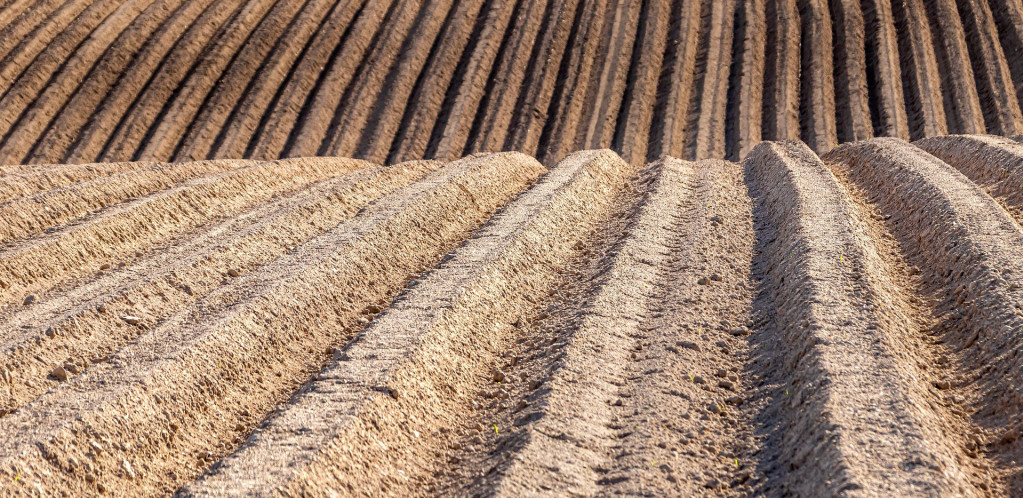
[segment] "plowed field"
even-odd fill
[[[574,152],[549,170],[521,153],[477,154],[453,162],[415,161],[384,167],[357,160],[328,158],[3,168],[0,265],[0,494],[289,495],[372,494],[417,495],[649,494],[656,495],[1015,495],[1023,492],[1020,431],[1023,274],[1023,144],[1004,138],[977,135],[932,137],[913,143],[882,137],[843,145],[820,157],[801,142],[761,142],[742,162],[663,160],[634,167],[610,150]]]
[[[1023,132],[1023,4],[1018,0],[544,0],[493,1],[321,0],[7,0],[0,9],[0,164],[255,159],[318,156],[356,157],[380,164],[427,158],[449,161],[477,152],[520,151],[550,167],[576,150],[610,148],[636,166],[668,156],[691,160],[743,158],[760,140],[802,140],[820,154],[841,143],[882,136],[914,140],[935,135],[989,133],[1008,137]]]

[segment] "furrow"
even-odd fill
[[[16,485],[28,490],[42,479],[76,493],[167,493],[197,476],[215,458],[229,452],[249,429],[235,421],[258,422],[324,363],[331,347],[342,345],[359,322],[360,312],[377,305],[404,286],[408,279],[434,264],[544,170],[537,162],[518,155],[466,158],[373,204],[348,223],[342,223],[259,269],[240,275],[235,281],[151,328],[104,363],[0,420],[0,433],[5,433],[0,468],[5,482],[14,482],[14,472],[21,476]],[[115,419],[104,415],[111,411],[123,414]]]
[[[737,3],[733,0],[704,0],[702,17],[704,25],[701,29],[700,53],[697,57],[696,74],[694,81],[695,89],[689,107],[688,125],[686,131],[686,158],[692,160],[712,158],[723,158],[725,154],[725,142],[726,110],[733,37],[733,25]]]
[[[1023,443],[1019,439],[1019,422],[1014,415],[1021,407],[1020,384],[1019,331],[1023,322],[1016,305],[1023,296],[1021,253],[1023,230],[997,202],[960,172],[933,156],[902,141],[887,139],[847,145],[824,158],[838,167],[867,193],[885,216],[908,261],[918,269],[925,287],[933,297],[941,318],[933,333],[935,342],[946,344],[950,351],[936,363],[950,363],[951,373],[937,388],[950,391],[941,397],[964,407],[960,415],[974,427],[973,433],[957,434],[948,430],[947,445],[967,454],[962,467],[971,468],[971,485],[954,494],[1018,494],[1023,488],[1018,461],[1023,453]]]
[[[665,48],[665,54],[659,78],[655,114],[657,118],[652,121],[649,156],[660,157],[682,157],[685,151],[688,123],[690,116],[690,106],[693,102],[693,92],[699,94],[699,89],[693,87],[696,79],[698,55],[703,57],[701,70],[706,67],[707,45],[702,43],[701,32],[706,19],[702,14],[703,0],[680,0],[673,2],[668,39]]]
[[[320,495],[331,489],[365,493],[423,492],[443,461],[426,455],[450,445],[457,434],[438,428],[457,427],[474,410],[476,394],[492,384],[490,370],[515,335],[516,325],[539,314],[546,297],[564,278],[565,266],[581,251],[581,243],[604,222],[631,169],[610,151],[589,151],[567,157],[540,183],[513,202],[462,247],[449,256],[443,265],[423,278],[372,325],[346,346],[303,392],[278,412],[235,454],[221,462],[216,469],[185,490],[186,497],[262,490],[274,485],[283,494]]]
[[[0,75],[5,76],[0,81],[0,95],[4,95],[18,79],[24,69],[59,36],[85,12],[89,12],[89,7],[96,9],[102,7],[75,0],[66,0],[62,2],[41,2],[37,7],[18,19],[0,38]]]
[[[5,203],[13,199],[30,196],[49,190],[63,187],[82,182],[87,182],[106,177],[144,169],[153,166],[153,163],[141,162],[126,162],[122,163],[106,163],[75,165],[54,165],[34,164],[22,171],[0,172],[0,203]]]
[[[204,175],[220,173],[239,167],[244,163],[219,161],[211,162],[164,164],[153,164],[152,166],[41,192],[31,196],[0,203],[0,244],[39,233],[60,226],[131,198],[143,196],[168,188],[180,182]]]
[[[565,65],[570,58],[569,45],[574,33],[585,26],[580,26],[585,3],[578,0],[567,0],[559,5],[557,14],[545,28],[541,37],[534,45],[533,53],[546,55],[541,57],[544,63],[535,65],[527,71],[524,91],[520,94],[518,102],[515,107],[508,133],[504,141],[502,150],[518,150],[539,156],[538,147],[546,123],[553,121],[557,117],[550,115],[555,90],[566,90]],[[585,92],[585,87],[573,87],[573,91]]]
[[[1023,131],[1023,118],[1020,111],[1019,101],[999,38],[993,16],[986,0],[961,0],[958,4],[965,31],[967,43],[987,132],[1000,135],[1012,135]]]
[[[448,91],[456,86],[461,75],[459,69],[465,69],[468,59],[481,39],[481,35],[492,12],[497,10],[493,0],[473,0],[457,2],[436,41],[426,65],[420,74],[388,152],[387,163],[426,156],[431,134],[443,121],[440,116],[444,113],[445,99]]]
[[[1023,109],[1023,3],[1019,0],[990,0],[989,4],[992,16],[996,25],[1002,51],[1005,57],[1009,72],[1015,86],[1015,92],[1019,102],[1019,106]]]
[[[285,161],[273,163],[259,163],[217,175],[191,180],[177,187],[118,205],[51,233],[20,241],[12,247],[0,253],[0,303],[20,302],[29,294],[42,293],[62,282],[92,274],[103,265],[126,259],[137,251],[145,251],[214,217],[228,217],[256,204],[265,202],[274,196],[286,193],[346,172],[346,165],[329,163],[306,164],[301,161]],[[43,303],[49,297],[44,294],[37,298]]]
[[[270,8],[269,2],[264,0],[251,2],[238,2],[234,12],[214,8],[221,13],[208,25],[194,24],[175,49],[163,62],[146,85],[145,91],[134,99],[130,110],[112,133],[107,135],[98,159],[105,161],[122,160],[140,160],[142,151],[157,128],[166,125],[171,104],[179,101],[179,96],[185,91],[198,85],[197,79],[207,74],[207,80],[216,80],[213,75],[219,76],[224,66],[230,62],[233,53]]]
[[[483,28],[475,45],[464,53],[456,71],[457,78],[449,87],[426,149],[426,157],[449,160],[460,157],[468,142],[475,119],[479,115],[482,101],[490,95],[489,88],[494,84],[496,65],[513,31],[513,26],[519,22],[520,8],[524,0],[501,2],[485,16]]]
[[[335,2],[328,0],[309,0],[289,23],[276,22],[256,32],[252,38],[257,42],[247,44],[236,59],[236,63],[223,75],[194,120],[194,124],[183,138],[175,154],[175,160],[205,159],[211,157],[220,136],[225,133],[237,134],[240,126],[246,126],[250,135],[266,106],[301,52]],[[244,149],[237,154],[229,157],[242,157]],[[300,2],[293,2],[296,9]]]
[[[111,87],[95,92],[101,100],[82,104],[73,101],[61,114],[42,141],[37,150],[50,161],[89,162],[99,159],[109,141],[127,141],[131,128],[147,126],[143,120],[152,119],[162,103],[169,98],[174,88],[216,31],[227,22],[242,2],[238,0],[205,0],[188,4],[188,8],[176,13],[169,24],[149,41],[127,70]],[[78,104],[87,106],[80,113],[76,112]],[[84,82],[83,92],[90,87],[91,82]],[[130,160],[130,152],[120,155]]]
[[[29,0],[13,0],[4,3],[0,10],[0,36],[7,41],[3,46],[9,47],[0,53],[0,60],[4,57],[12,44],[22,39],[27,32],[34,26],[28,18],[34,17],[37,21],[50,14],[61,3],[56,1],[36,2]],[[13,35],[13,38],[6,38]]]
[[[633,47],[633,52],[627,87],[615,130],[614,148],[621,151],[621,157],[630,164],[639,165],[647,162],[649,139],[649,135],[654,119],[653,113],[656,105],[658,85],[667,41],[670,6],[669,0],[648,0],[643,2],[639,28]]]
[[[326,107],[317,106],[314,99],[328,98],[333,94],[339,98],[347,83],[347,79],[355,70],[353,64],[359,60],[368,48],[368,42],[378,28],[387,7],[385,2],[355,2],[339,2],[325,27],[318,32],[309,49],[281,87],[266,110],[257,129],[245,144],[241,138],[225,142],[221,149],[222,154],[244,152],[246,156],[266,160],[279,157],[286,148],[289,138],[295,130],[304,109],[310,105],[314,110]],[[320,89],[325,87],[332,91],[320,96]],[[323,106],[330,105],[322,101]]]
[[[274,43],[288,27],[298,12],[306,2],[302,0],[287,0],[280,2],[250,2],[246,7],[256,7],[244,15],[218,38],[214,46],[204,54],[201,63],[194,67],[188,78],[175,90],[173,99],[165,104],[158,118],[136,150],[134,160],[172,160],[181,141],[187,137],[203,107],[218,105],[216,87],[227,85],[244,88],[258,67],[272,48]]]
[[[938,69],[941,76],[945,110],[949,133],[985,133],[985,127],[972,67],[969,56],[965,33],[954,0],[934,0],[922,2],[928,16],[936,54]]]
[[[169,18],[187,11],[199,2],[189,0],[181,2],[154,2],[125,30],[109,46],[99,45],[97,49],[102,56],[88,66],[80,67],[81,60],[70,60],[64,65],[78,70],[61,72],[60,79],[48,84],[41,95],[18,121],[17,128],[13,129],[3,152],[10,162],[56,162],[62,160],[71,140],[67,137],[62,140],[57,136],[68,136],[78,132],[119,77],[127,72],[147,42],[157,37],[168,28]],[[78,53],[88,54],[88,48],[83,47]]]
[[[763,98],[763,126],[762,139],[767,140],[799,139],[800,135],[800,62],[801,32],[799,11],[795,0],[767,0],[766,24],[773,28],[767,29]]]
[[[411,141],[419,151],[418,155],[409,157],[423,157],[430,132],[442,104],[444,91],[451,83],[456,67],[480,16],[483,0],[473,0],[465,2],[456,2],[449,7],[429,44],[418,44],[410,54],[415,62],[415,73],[399,74],[394,80],[402,83],[396,95],[378,101],[375,124],[362,137],[357,155],[380,161],[394,161],[400,141]],[[424,112],[430,115],[429,121],[412,123],[416,112]],[[405,72],[410,69],[404,64],[398,64]]]
[[[599,81],[601,68],[594,55],[605,51],[611,35],[612,20],[615,10],[612,0],[581,1],[572,32],[567,42],[567,53],[563,59],[551,100],[547,113],[549,117],[544,124],[536,150],[538,160],[545,164],[555,164],[571,153],[583,147],[586,122],[590,121],[594,109],[592,104],[597,97],[596,85]]]
[[[528,2],[516,12],[517,19],[499,53],[484,97],[481,102],[465,145],[461,155],[482,151],[502,151],[506,140],[512,130],[512,121],[521,98],[537,81],[527,79],[533,75],[532,70],[538,62],[546,59],[548,54],[541,51],[544,44],[544,36],[549,32],[550,24],[560,19],[560,10],[569,0],[541,0]]]
[[[834,79],[834,67],[832,35],[832,21],[825,0],[799,0],[799,12],[802,30],[800,84],[800,119],[802,140],[817,152],[825,152],[837,144]]]
[[[1023,225],[1023,145],[1010,139],[991,136],[977,135],[975,136],[951,136],[935,137],[919,140],[913,144],[954,167],[1005,206],[1019,223]]]
[[[751,0],[740,3],[737,9],[736,31],[733,43],[733,48],[730,89],[726,125],[727,159],[738,160],[746,156],[761,139],[763,130],[765,83],[764,78],[767,34],[766,13],[766,0]]]
[[[542,380],[543,387],[528,398],[528,407],[514,417],[522,441],[506,450],[507,457],[490,459],[497,467],[476,483],[473,490],[506,496],[539,494],[606,495],[631,494],[694,495],[732,484],[734,492],[741,492],[743,483],[733,484],[732,475],[748,474],[749,463],[737,421],[730,416],[701,417],[709,408],[726,406],[732,411],[743,390],[741,353],[722,355],[712,343],[717,338],[738,345],[746,341],[727,332],[748,321],[752,297],[749,275],[752,239],[749,202],[740,169],[735,164],[718,162],[686,163],[668,157],[652,168],[654,177],[620,244],[615,246],[598,269],[597,287],[559,316],[576,317],[551,348],[553,371]],[[703,444],[721,445],[721,454],[712,456],[691,450]],[[724,301],[712,297],[735,285],[738,289]],[[714,386],[693,382],[696,377],[714,379]],[[553,463],[550,454],[562,455]]]
[[[231,277],[228,271],[249,272],[287,254],[313,237],[351,218],[378,198],[410,184],[439,167],[439,163],[419,161],[387,168],[373,167],[359,161],[343,159],[305,159],[306,162],[346,162],[352,172],[247,211],[232,219],[204,226],[191,237],[186,235],[170,248],[134,261],[127,269],[120,269],[63,292],[39,306],[16,310],[4,319],[5,327],[0,333],[0,371],[6,371],[10,391],[3,394],[0,410],[11,411],[58,385],[59,380],[49,374],[59,366],[70,378],[87,370],[143,334],[146,328],[133,326],[120,318],[126,315],[143,315],[147,323],[159,324],[214,292]]]
[[[111,62],[104,56],[115,53],[125,39],[146,40],[150,34],[177,5],[151,0],[124,3],[101,24],[71,53],[62,58],[51,60],[57,69],[34,66],[28,70],[33,77],[24,79],[11,90],[17,93],[17,98],[0,100],[0,123],[6,123],[6,131],[0,153],[0,162],[7,163],[21,162],[41,134],[50,125],[51,117],[57,114],[80,85],[92,75],[97,65]],[[103,66],[102,71],[116,71],[115,67]]]
[[[11,82],[0,86],[4,91],[0,104],[0,129],[4,129],[3,140],[4,145],[9,140],[10,130],[26,107],[32,103],[69,58],[81,47],[86,47],[83,57],[94,62],[97,53],[103,53],[96,47],[103,47],[132,21],[153,0],[135,0],[121,3],[110,0],[93,3],[69,26],[51,40],[37,53],[26,50],[16,52],[14,63],[0,68],[0,82]],[[13,161],[3,159],[4,163]]]
[[[910,132],[903,83],[903,70],[900,63],[899,46],[899,37],[896,32],[896,25],[890,0],[865,0],[860,2],[864,19],[866,38],[865,52],[867,87],[870,115],[873,127],[871,136],[887,136],[908,139]]]
[[[395,39],[404,39],[404,32],[413,20],[417,5],[411,5],[406,2],[394,1],[392,2],[367,2],[366,9],[360,16],[351,33],[346,39],[344,45],[338,45],[331,57],[330,67],[320,76],[313,93],[309,96],[297,117],[281,155],[291,157],[316,155],[338,125],[336,120],[346,104],[346,98],[354,88],[362,71],[380,70],[368,64],[378,55],[382,46],[395,43]]]
[[[626,86],[631,67],[630,63],[634,50],[634,44],[637,38],[636,34],[640,27],[641,2],[620,0],[614,10],[614,16],[608,28],[607,45],[602,44],[596,61],[601,69],[599,79],[591,102],[594,110],[587,124],[581,148],[589,149],[608,148],[612,146],[617,120],[623,108],[623,102],[631,90]]]
[[[896,32],[901,34],[898,38],[904,95],[909,123],[909,135],[914,139],[930,136],[947,134],[948,130],[941,84],[941,75],[939,71],[929,24],[921,0],[891,0]]]
[[[761,324],[753,336],[757,371],[763,373],[761,393],[769,399],[758,420],[765,433],[759,467],[766,476],[757,494],[858,494],[889,497],[911,491],[920,494],[960,494],[975,491],[963,464],[964,455],[949,444],[943,417],[934,407],[934,397],[909,358],[914,350],[912,320],[849,194],[822,162],[803,143],[761,143],[745,161],[754,201],[754,223],[759,241],[753,267],[761,292],[753,307]]]
[[[860,0],[834,0],[830,2],[830,13],[834,28],[834,74],[837,140],[843,142],[855,141],[872,138],[874,129],[869,106],[868,75],[867,47],[868,47],[866,24]],[[877,66],[879,62],[875,59],[880,55],[875,44],[872,51],[873,65]],[[868,1],[868,8],[877,8],[873,1]],[[874,28],[878,28],[875,13]]]
[[[339,126],[327,135],[321,152],[328,155],[351,156],[374,158],[383,161],[390,145],[397,125],[408,101],[418,76],[424,68],[434,43],[456,3],[446,0],[436,0],[422,5],[414,16],[409,16],[409,24],[400,35],[395,33],[381,49],[376,60],[369,63],[368,69],[360,74],[349,96],[349,100],[341,105],[342,116],[335,116]]]

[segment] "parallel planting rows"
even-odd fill
[[[0,170],[0,433],[0,494],[190,496],[376,494],[415,495],[647,494],[886,495],[1016,495],[1020,493],[1023,338],[1023,144],[1003,137],[960,135],[907,141],[883,137],[842,145],[821,156],[797,141],[760,143],[740,162],[665,159],[635,167],[610,150],[577,151],[549,169],[522,153],[478,154],[451,162],[413,161],[386,167],[351,159],[110,163],[40,169],[11,166]]]
[[[0,164],[142,161],[175,162],[212,159],[272,160],[286,157],[339,156],[389,163],[425,158],[449,161],[480,151],[521,151],[550,166],[576,150],[611,148],[635,166],[668,156],[688,159],[742,159],[761,140],[802,140],[820,154],[841,143],[883,136],[912,140],[951,133],[1013,135],[1023,132],[1023,2],[1019,0],[470,0],[281,0],[65,0],[10,0],[0,7]]]

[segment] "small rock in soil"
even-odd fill
[[[129,462],[126,460],[122,460],[121,467],[131,480],[135,478],[135,473]]]
[[[729,330],[729,333],[734,336],[744,336],[750,334],[750,330],[744,326],[739,326],[741,327],[736,327]]]
[[[711,280],[716,281],[721,281],[722,279],[722,277],[718,274],[712,274],[710,277]]]
[[[112,267],[112,265],[108,263],[104,263],[106,264],[101,265],[100,270],[102,271],[106,271],[111,269]]]
[[[26,306],[30,305],[36,302],[38,298],[35,294],[30,294],[24,299],[23,304]]]
[[[623,406],[623,399],[621,398],[617,398],[613,403],[614,406]]]
[[[131,325],[137,325],[141,323],[141,318],[128,315],[124,315],[126,316],[122,316],[122,320]]]
[[[700,285],[707,285],[710,283],[709,282],[708,278],[704,277],[703,277],[699,279],[697,283]]]
[[[706,382],[704,378],[703,377],[699,375],[695,375],[694,377],[693,375],[693,382],[697,384],[703,384]]]
[[[506,377],[505,373],[498,368],[494,368],[493,372],[492,373],[492,380],[495,382],[500,382],[504,381]]]
[[[718,382],[718,386],[725,389],[731,390],[734,386],[733,382],[726,380],[722,380]]]
[[[51,371],[50,375],[62,382],[68,381],[69,373],[65,370],[63,366],[58,366]]]
[[[51,338],[55,336],[56,332],[54,328],[50,327],[48,328],[47,328],[45,332],[46,336]]]
[[[682,348],[689,349],[699,352],[701,349],[699,345],[693,342],[689,341],[680,341],[675,342],[677,346]]]
[[[227,271],[228,275],[232,277],[237,277],[241,274],[239,270],[232,268]]]
[[[945,380],[936,380],[931,382],[933,386],[940,390],[947,390],[951,388],[951,385],[949,381]]]

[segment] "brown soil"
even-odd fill
[[[1023,496],[1023,304],[1023,3],[1019,0],[280,0],[0,0],[0,496],[523,496]]]
[[[950,133],[1018,134],[1023,126],[1023,9],[1017,0],[838,0],[672,1],[562,0],[470,1],[196,0],[107,2],[12,0],[0,10],[0,164],[279,158],[324,155],[361,158],[377,163],[432,158],[448,161],[476,151],[521,151],[550,166],[578,149],[611,148],[635,166],[669,156],[692,160],[744,157],[759,140],[801,139],[821,154],[840,143],[880,136],[916,139]]]

